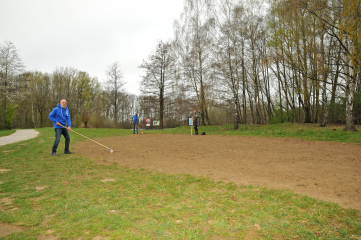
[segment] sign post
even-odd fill
[[[192,129],[193,121],[192,117],[189,117],[188,120],[188,125],[191,126],[191,136],[192,134]]]
[[[160,126],[160,120],[153,120],[153,127],[155,126]],[[153,128],[154,129],[154,128]]]
[[[148,117],[146,120],[146,125],[148,128],[149,131],[150,122],[150,119]]]

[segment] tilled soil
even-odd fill
[[[296,193],[307,195],[317,199],[335,202],[344,207],[350,207],[361,211],[361,146],[356,144],[311,141],[311,142],[294,139],[257,137],[200,135],[196,136],[187,135],[149,134],[137,134],[128,136],[103,138],[95,140],[113,149],[113,153],[98,145],[89,141],[80,142],[74,145],[72,149],[78,154],[92,158],[100,164],[111,164],[115,162],[123,166],[136,169],[144,168],[149,170],[173,174],[184,173],[198,176],[202,175],[211,179],[235,183],[239,185],[248,185],[253,184],[276,189],[289,189]]]

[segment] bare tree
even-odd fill
[[[209,18],[210,11],[213,5],[213,1],[209,0],[186,0],[184,11],[180,20],[174,23],[176,38],[174,42],[174,48],[177,53],[178,58],[178,62],[182,69],[183,73],[187,80],[191,82],[198,101],[198,107],[201,112],[202,124],[211,124],[208,113],[208,108],[207,95],[210,91],[211,85],[211,64],[209,46],[212,40],[210,33],[210,28],[212,28],[214,24],[213,18]]]
[[[222,82],[218,90],[221,90],[223,98],[228,102],[233,105],[234,117],[234,129],[238,130],[238,124],[242,121],[241,106],[241,96],[242,80],[244,80],[244,67],[242,59],[244,58],[244,53],[242,43],[244,40],[243,31],[241,28],[245,25],[242,16],[245,15],[243,6],[239,4],[235,4],[233,0],[224,0],[220,2],[219,10],[218,7],[213,14],[216,23],[217,31],[213,31],[217,34],[214,36],[215,40],[212,47],[214,66],[218,72],[218,77]]]
[[[19,74],[24,71],[24,66],[19,56],[16,48],[14,44],[9,41],[6,41],[0,44],[0,94],[2,105],[2,115],[4,127],[8,128],[12,128],[11,122],[12,122],[10,113],[13,115],[14,107],[10,107],[8,103],[14,103],[15,100],[23,97],[20,81]]]
[[[100,85],[96,77],[92,78],[87,72],[80,71],[76,71],[71,83],[72,88],[74,89],[73,100],[72,104],[74,110],[71,112],[74,112],[73,116],[75,116],[76,123],[80,126],[80,123],[84,124],[84,127],[87,127],[88,122],[89,122],[92,115],[92,105],[95,99],[100,93]]]
[[[142,77],[141,86],[141,93],[145,95],[149,95],[158,97],[159,102],[160,129],[163,129],[164,111],[165,107],[164,105],[166,96],[174,82],[172,80],[172,76],[174,76],[173,70],[174,58],[171,51],[171,45],[168,43],[164,43],[160,40],[157,45],[155,53],[150,55],[147,61],[143,61],[143,63],[139,66],[146,71],[144,76]]]
[[[344,70],[343,72],[346,82],[346,122],[345,131],[356,131],[353,118],[354,114],[354,100],[358,77],[361,73],[361,69],[360,65],[361,59],[361,48],[359,43],[361,38],[360,17],[361,12],[360,1],[356,0],[344,1],[345,0],[337,1],[305,0],[294,0],[295,5],[305,10],[320,21],[324,30],[325,30],[327,34],[336,39],[340,45],[344,54],[343,61],[343,66]]]
[[[47,74],[42,74],[41,72],[35,71],[35,72],[31,74],[30,79],[29,85],[31,92],[32,103],[33,102],[34,102],[40,116],[40,126],[43,126],[44,116],[44,115],[49,108],[49,96],[51,92],[50,89],[51,86],[50,81],[50,76]]]
[[[106,83],[105,83],[107,91],[108,91],[109,95],[110,105],[112,106],[113,110],[113,115],[114,125],[116,126],[118,125],[118,121],[119,101],[120,93],[124,84],[123,79],[124,78],[123,73],[120,68],[120,64],[117,62],[115,62],[108,66],[108,67],[106,71],[107,79]]]

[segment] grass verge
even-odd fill
[[[37,138],[0,147],[0,194],[0,222],[22,226],[24,230],[9,235],[4,239],[36,239],[40,235],[56,235],[62,239],[92,239],[96,237],[115,239],[287,239],[295,238],[306,239],[361,239],[361,214],[354,209],[343,209],[337,204],[316,200],[306,196],[297,195],[289,191],[268,189],[257,186],[237,186],[231,183],[215,182],[205,178],[186,175],[169,175],[129,169],[117,165],[105,166],[95,165],[92,159],[76,155],[56,157],[50,156],[51,146],[54,139],[54,129],[37,129],[41,132]],[[92,138],[99,137],[129,135],[131,130],[105,129],[74,129],[80,133]],[[72,134],[72,143],[83,140],[80,136]],[[61,145],[65,143],[62,138]]]
[[[7,136],[11,134],[15,133],[16,130],[12,130],[14,129],[10,130],[0,130],[0,137]]]
[[[240,125],[238,130],[233,130],[233,125],[213,126],[199,126],[199,132],[206,132],[207,135],[222,135],[245,136],[277,137],[287,137],[300,139],[308,141],[331,141],[340,142],[357,143],[361,144],[361,131],[355,132],[349,132],[343,131],[344,127],[340,126],[330,125],[324,128],[319,126],[319,124],[307,124],[287,123],[282,124],[256,125]],[[182,134],[191,134],[191,126],[187,126],[185,127],[181,127],[162,130],[143,130],[147,133],[159,133]]]

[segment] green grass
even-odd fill
[[[11,134],[15,133],[16,130],[0,130],[0,137],[7,136]]]
[[[240,125],[238,130],[233,130],[233,125],[217,126],[199,126],[199,132],[206,132],[207,135],[221,135],[244,136],[276,137],[284,137],[295,138],[310,141],[333,141],[338,142],[361,143],[361,129],[357,132],[349,132],[343,131],[343,127],[329,126],[325,128],[319,127],[319,124],[298,124],[287,123],[283,124],[255,125]],[[191,129],[190,125],[185,127],[180,127],[171,129],[159,130],[143,130],[147,133],[158,133],[181,134],[191,134]]]
[[[77,155],[62,155],[58,157],[49,156],[54,138],[54,130],[50,128],[36,130],[41,131],[37,138],[0,147],[0,169],[11,170],[0,174],[0,202],[5,199],[12,199],[12,205],[0,204],[0,222],[23,226],[24,231],[11,234],[5,239],[32,239],[50,232],[64,239],[92,239],[96,237],[107,237],[114,239],[238,239],[246,238],[251,239],[359,239],[361,235],[361,217],[358,211],[351,209],[343,209],[337,204],[316,200],[309,197],[295,194],[289,191],[268,189],[257,186],[237,186],[231,183],[215,182],[206,178],[187,175],[169,175],[125,168],[115,164],[108,166],[95,165],[94,160]],[[107,129],[73,129],[91,138],[111,136],[123,136],[131,134],[131,130]],[[220,133],[226,135],[232,131],[226,127],[207,127],[207,134]],[[72,134],[72,144],[84,140],[80,136]],[[189,128],[162,131],[170,133],[184,131]],[[99,180],[113,178],[117,181],[104,183]],[[36,187],[45,187],[42,191],[37,191]],[[60,146],[65,144],[62,138]]]

